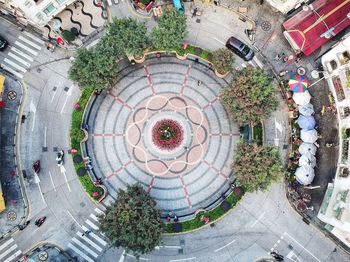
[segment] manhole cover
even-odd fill
[[[11,211],[10,210],[7,214],[7,217],[9,221],[13,221],[16,220],[16,216],[17,218],[16,213],[17,212]]]
[[[45,251],[41,252],[38,256],[39,260],[42,261],[46,261],[48,258],[48,253]]]
[[[263,21],[265,22],[262,22],[261,26],[262,30],[267,31],[269,31],[271,28],[271,23],[267,21]]]
[[[16,92],[11,90],[11,91],[8,92],[7,95],[8,100],[15,100],[17,96],[17,93]]]

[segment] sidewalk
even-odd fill
[[[20,178],[18,171],[16,154],[16,129],[17,121],[21,121],[21,116],[18,115],[23,93],[21,85],[3,72],[0,72],[2,74],[6,77],[5,84],[5,88],[3,96],[3,101],[6,103],[4,107],[0,108],[0,125],[1,129],[0,144],[0,180],[6,205],[6,209],[0,215],[0,238],[4,237],[8,232],[17,230],[17,226],[25,219],[27,214],[26,205],[22,196]]]

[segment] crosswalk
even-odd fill
[[[18,246],[14,243],[14,239],[12,238],[11,238],[1,243],[0,244],[0,260],[1,262],[5,262],[18,261],[19,256],[22,254],[22,251],[18,249]],[[17,261],[16,259],[17,257]]]
[[[107,246],[108,243],[103,239],[103,234],[99,232],[98,216],[105,213],[96,207],[94,213],[90,214],[89,218],[85,222],[81,227],[81,228],[71,240],[68,246],[71,251],[73,251],[75,257],[79,257],[79,261],[83,261],[92,262],[96,261],[99,256]],[[83,233],[88,231],[92,231],[89,234]]]
[[[22,35],[19,36],[15,42],[11,47],[7,56],[1,64],[1,67],[5,70],[9,72],[18,78],[21,79],[27,71],[31,64],[34,60],[33,57],[37,56],[42,47],[45,43],[44,41],[33,35],[29,33],[24,31]]]

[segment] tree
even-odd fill
[[[243,126],[251,123],[255,124],[271,114],[276,108],[277,110],[278,102],[276,96],[275,89],[271,84],[271,80],[267,75],[264,70],[253,68],[244,68],[243,70],[235,71],[230,85],[221,92],[221,96],[223,103],[234,121]]]
[[[234,161],[232,165],[232,168],[235,173],[237,179],[236,182],[239,186],[242,186],[249,192],[268,189],[272,182],[276,181],[284,175],[283,167],[279,153],[277,149],[270,146],[260,146],[254,143],[252,145],[245,142],[241,142],[237,144],[235,152]]]
[[[115,58],[107,55],[103,50],[89,50],[85,48],[79,48],[77,52],[75,59],[72,64],[69,70],[69,78],[83,88],[87,88],[89,87],[99,89],[107,89],[111,87],[114,81],[117,68],[117,63]]]
[[[105,216],[100,218],[100,229],[111,242],[113,246],[119,247],[123,247],[127,252],[132,251],[136,257],[138,257],[143,254],[151,252],[155,247],[161,244],[161,234],[163,230],[163,224],[160,217],[161,211],[155,207],[156,203],[144,189],[138,184],[133,185],[128,185],[127,190],[119,190],[117,199],[112,205],[107,208]]]
[[[165,11],[159,19],[158,24],[153,30],[151,34],[151,38],[152,44],[155,48],[162,49],[169,49],[180,46],[185,38],[187,34],[186,26],[187,27],[186,21],[187,19],[185,14],[179,12],[175,9],[171,9]]]
[[[216,69],[220,74],[224,74],[228,72],[233,68],[234,64],[234,58],[233,53],[226,48],[222,48],[217,50],[212,53],[212,62],[214,65]]]
[[[121,55],[131,55],[140,56],[143,54],[143,50],[148,46],[149,42],[147,35],[147,29],[144,22],[140,22],[135,19],[131,18],[122,18],[120,19],[114,18],[112,22],[108,25],[106,34],[102,38],[100,42],[97,46],[97,50],[101,46],[108,46],[108,49],[112,52],[111,54],[118,58]]]

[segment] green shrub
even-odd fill
[[[70,32],[72,31],[64,30],[62,34],[63,39],[69,42],[70,42],[74,41],[76,37],[75,37],[74,33]]]

